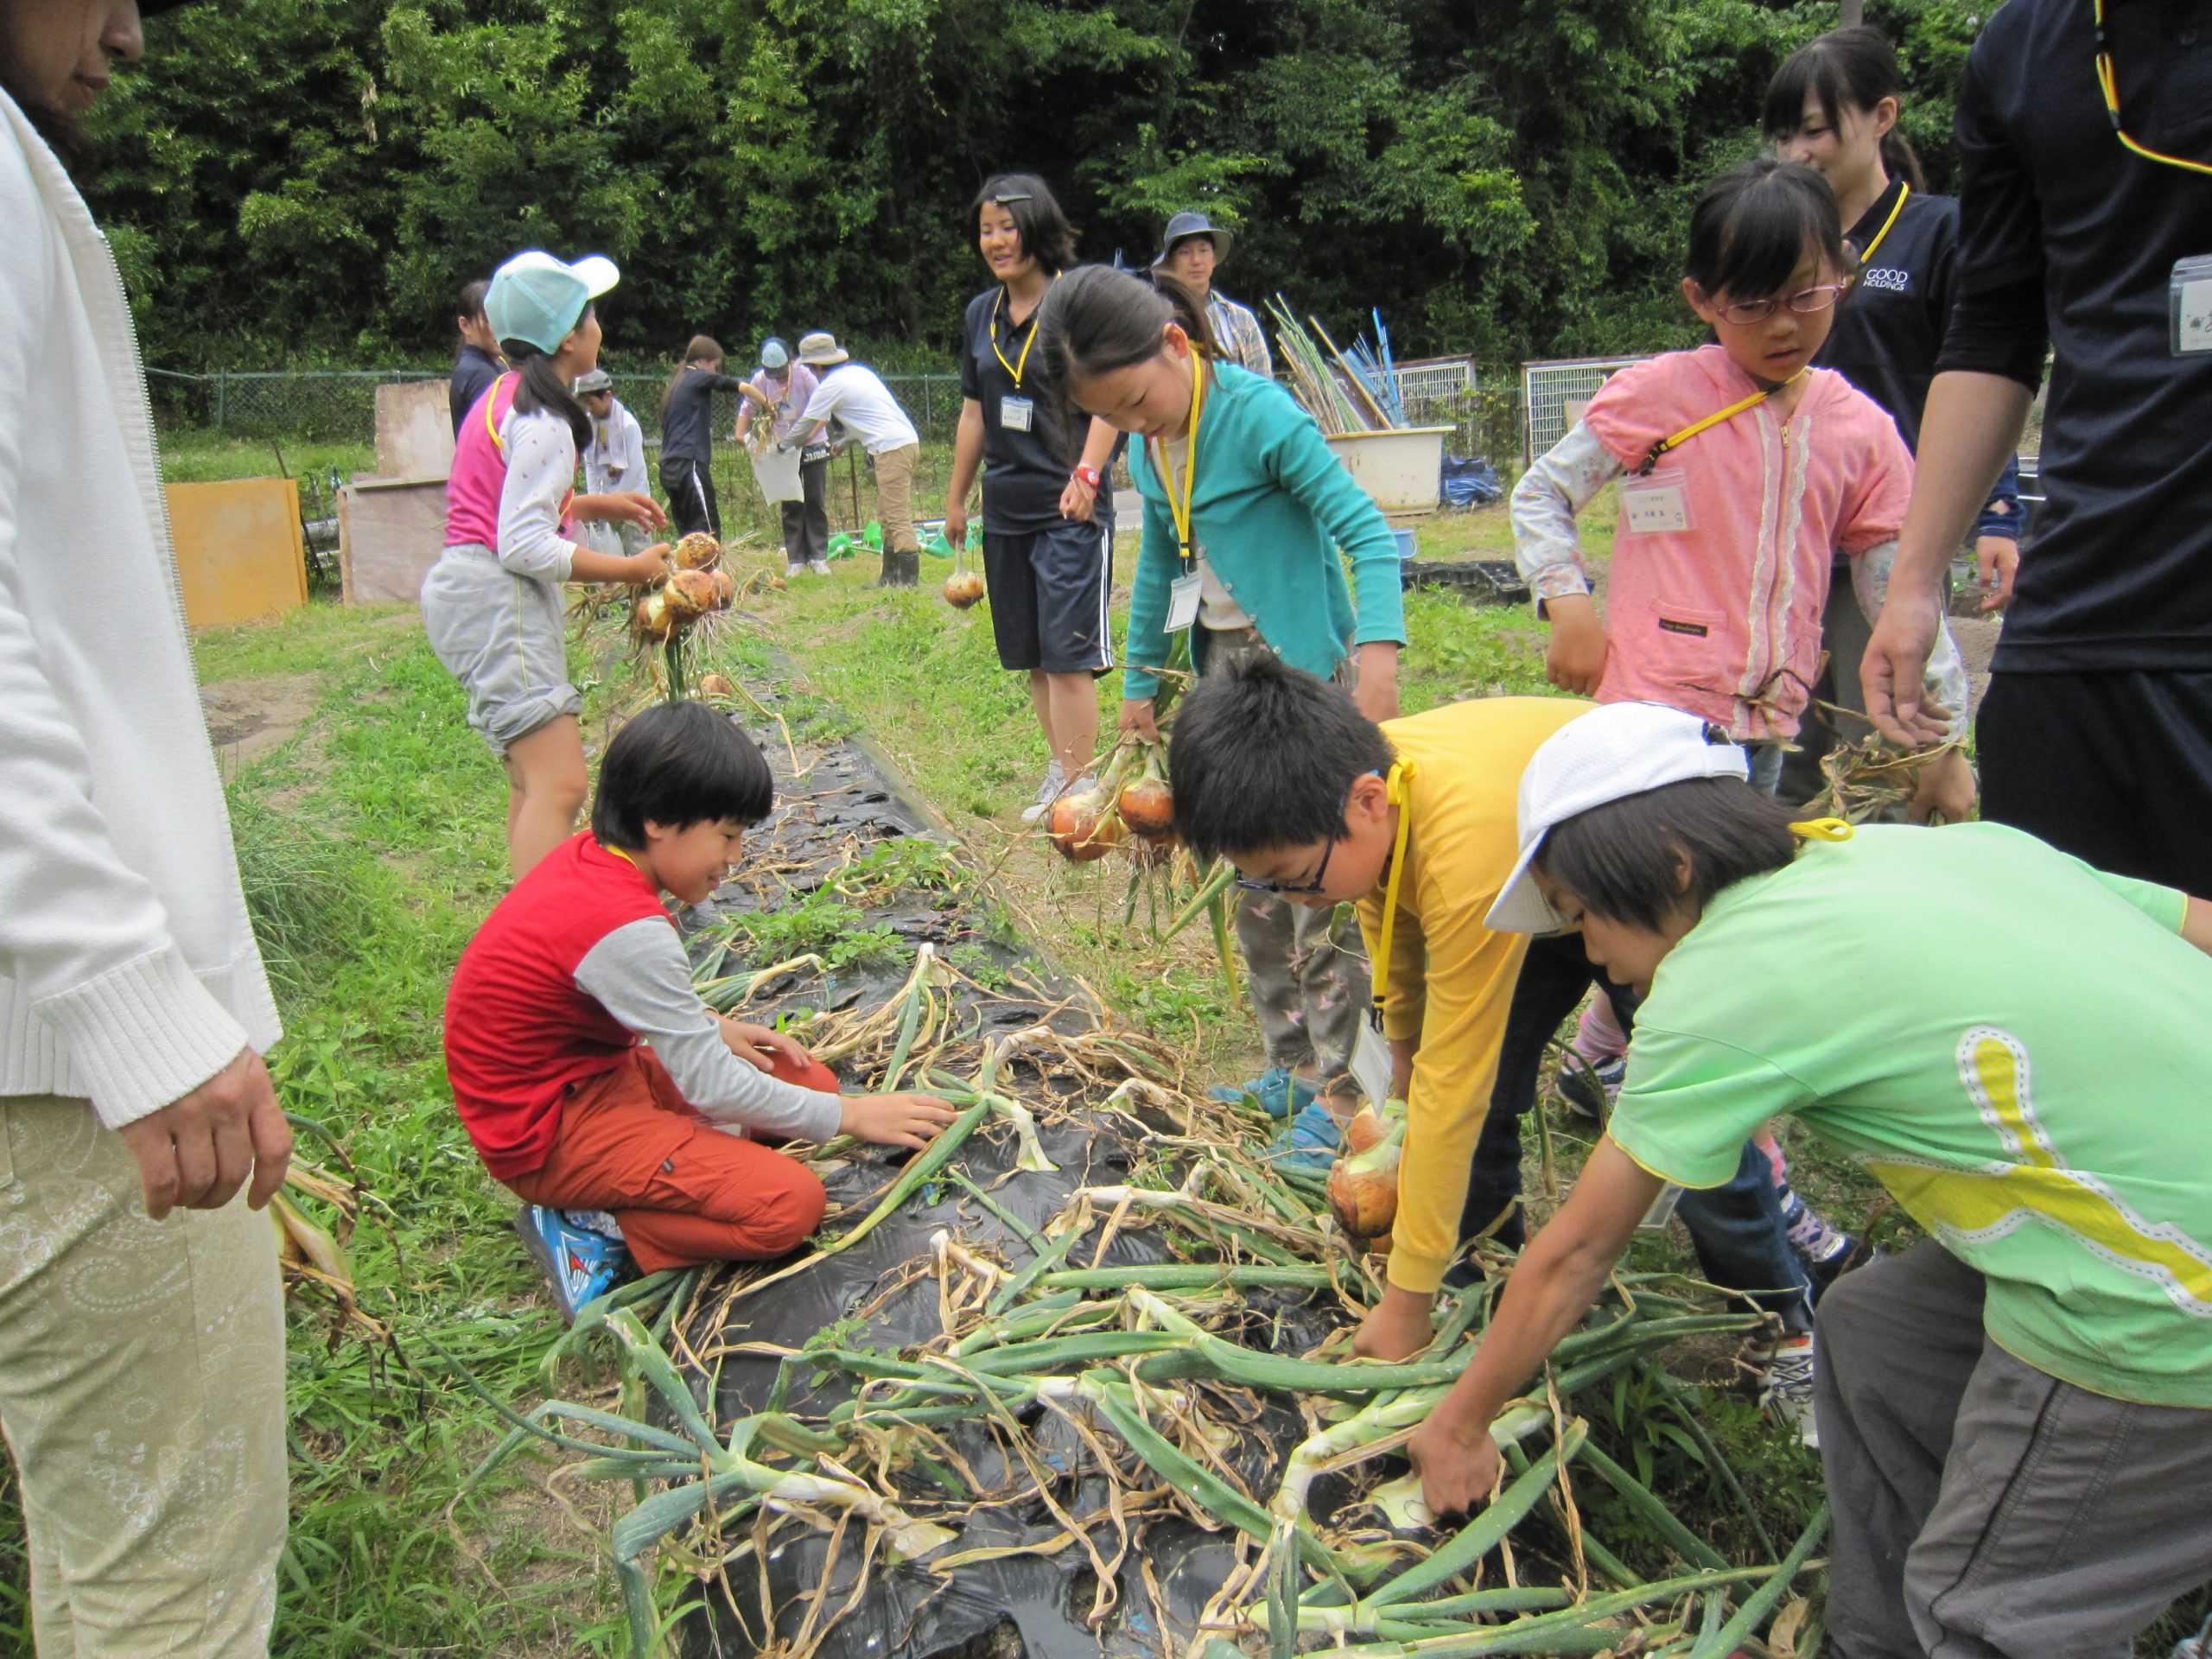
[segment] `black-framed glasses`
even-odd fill
[[[1243,891],[1290,896],[1304,896],[1319,893],[1325,887],[1326,872],[1335,846],[1343,837],[1343,826],[1351,795],[1358,782],[1356,778],[1347,787],[1337,816],[1339,828],[1330,835],[1324,845],[1324,852],[1310,883],[1288,885],[1246,878],[1240,875],[1234,881],[1235,887]]]
[[[1778,308],[1786,305],[1794,314],[1810,315],[1833,308],[1852,284],[1849,279],[1833,283],[1816,284],[1787,296],[1773,296],[1732,303],[1722,308],[1722,315],[1732,324],[1748,327],[1768,320]]]

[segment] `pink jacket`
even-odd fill
[[[475,544],[495,551],[507,459],[498,432],[512,408],[520,378],[512,372],[500,375],[471,408],[457,433],[455,454],[448,475],[446,546]]]
[[[1680,469],[1690,529],[1633,533],[1624,512],[1616,536],[1605,610],[1610,648],[1599,701],[1649,700],[1675,705],[1721,723],[1743,741],[1793,736],[1819,673],[1822,620],[1835,552],[1857,556],[1898,537],[1912,484],[1913,463],[1891,417],[1836,372],[1815,368],[1786,425],[1763,403],[1700,433],[1660,457],[1658,472]],[[1654,444],[1759,390],[1718,344],[1661,356],[1617,372],[1589,403],[1582,422],[1623,469],[1628,488]]]

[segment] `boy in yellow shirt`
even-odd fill
[[[1357,1333],[1356,1353],[1392,1359],[1416,1352],[1431,1340],[1433,1303],[1464,1243],[1487,1231],[1515,1249],[1522,1243],[1520,1116],[1533,1101],[1544,1046],[1597,977],[1577,937],[1532,939],[1490,929],[1484,918],[1517,860],[1516,807],[1522,774],[1543,742],[1593,705],[1564,697],[1500,697],[1458,702],[1377,725],[1362,717],[1342,689],[1264,657],[1198,682],[1178,708],[1170,754],[1178,830],[1198,856],[1227,856],[1248,883],[1313,906],[1354,903],[1376,970],[1372,977],[1395,1096],[1408,1101],[1408,1122],[1386,1292]],[[1784,1340],[1767,1357],[1769,1397],[1796,1421],[1809,1416],[1811,1290],[1789,1246],[1767,1160],[1747,1147],[1736,1180],[1680,1204],[1708,1279],[1749,1294],[1781,1320]],[[1633,1007],[1633,992],[1615,986],[1617,1006]]]

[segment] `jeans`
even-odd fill
[[[1585,955],[1580,934],[1532,938],[1516,981],[1488,1116],[1477,1145],[1459,1233],[1463,1244],[1484,1233],[1517,1250],[1526,1239],[1521,1209],[1521,1117],[1533,1105],[1545,1047],[1592,984],[1604,982],[1622,1030],[1631,1033],[1637,997],[1630,988],[1604,979]],[[1745,1295],[1796,1336],[1812,1329],[1812,1286],[1789,1243],[1770,1164],[1757,1145],[1746,1142],[1735,1177],[1718,1189],[1684,1191],[1675,1210],[1688,1228],[1704,1275],[1713,1285]],[[1475,1275],[1462,1262],[1447,1276],[1447,1283],[1465,1284]]]

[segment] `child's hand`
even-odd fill
[[[625,559],[626,572],[624,580],[633,585],[645,585],[661,579],[669,574],[670,544],[659,543]]]
[[[1609,648],[1607,634],[1589,596],[1577,594],[1546,601],[1553,629],[1547,657],[1547,676],[1554,687],[1584,696],[1595,696],[1603,676]]]
[[[1916,775],[1915,791],[1908,807],[1908,818],[1912,823],[1963,823],[1971,816],[1978,791],[1972,768],[1962,752],[1952,748],[1922,767]]]
[[[935,1097],[913,1094],[842,1096],[841,1130],[868,1142],[921,1149],[958,1116],[953,1108]]]
[[[813,1058],[805,1048],[791,1037],[765,1026],[743,1022],[717,1015],[722,1039],[734,1055],[765,1072],[774,1069],[772,1055],[780,1054],[791,1068],[802,1071],[810,1065]]]
[[[1121,706],[1118,725],[1121,731],[1138,737],[1147,742],[1157,743],[1161,741],[1155,720],[1155,704],[1153,699],[1124,699]]]
[[[1435,1336],[1431,1314],[1433,1298],[1389,1285],[1381,1299],[1360,1325],[1351,1349],[1354,1357],[1395,1362],[1408,1357],[1427,1346]]]

